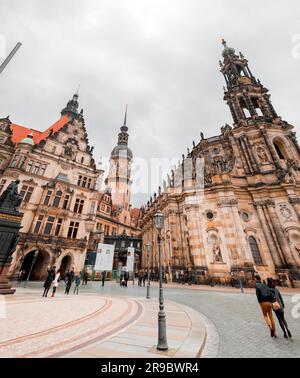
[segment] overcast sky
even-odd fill
[[[232,122],[229,110],[223,100],[223,76],[218,72],[222,48],[219,37],[224,36],[229,45],[242,52],[249,60],[252,71],[270,90],[275,108],[282,117],[296,126],[299,132],[300,118],[299,106],[300,78],[300,39],[300,0],[254,0],[248,1],[226,0],[24,0],[0,0],[0,55],[5,42],[7,54],[18,40],[24,45],[0,78],[1,117],[10,115],[12,122],[40,130],[47,128],[58,119],[61,110],[80,86],[79,96],[80,105],[84,110],[90,143],[95,146],[95,160],[109,155],[117,140],[117,135],[123,120],[125,104],[129,103],[128,122],[130,137],[129,144],[136,157],[180,157],[199,137],[201,130],[207,136],[216,135],[223,124]],[[138,206],[140,198],[132,200]]]

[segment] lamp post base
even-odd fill
[[[157,350],[164,351],[166,351],[170,348],[168,348],[166,332],[166,316],[164,311],[160,311],[158,315],[158,339]]]

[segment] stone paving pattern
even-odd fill
[[[253,290],[248,290],[243,295],[239,290],[222,288],[194,287],[179,285],[167,285],[164,291],[167,304],[171,305],[167,313],[168,334],[170,341],[170,347],[175,349],[179,346],[173,336],[183,337],[184,329],[173,331],[172,326],[173,319],[178,319],[182,322],[181,315],[175,312],[173,306],[181,306],[180,312],[184,311],[184,305],[193,310],[198,322],[202,319],[201,323],[207,327],[207,333],[206,344],[202,352],[202,357],[278,357],[300,357],[300,319],[296,319],[291,316],[293,294],[299,294],[299,290],[282,290],[286,304],[286,317],[293,335],[292,340],[287,340],[282,337],[282,333],[278,326],[279,339],[272,339],[265,324]],[[125,349],[128,356],[136,353],[138,348],[149,353],[148,346],[156,343],[157,331],[158,289],[156,284],[152,284],[151,291],[152,302],[145,301],[146,290],[130,283],[128,288],[121,288],[117,283],[107,283],[105,288],[101,288],[99,283],[94,283],[80,289],[79,299],[83,301],[97,293],[101,295],[102,300],[113,298],[126,299],[141,303],[148,308],[135,323],[123,330],[118,335],[114,335],[108,340],[101,340],[94,344],[95,350],[88,346],[80,350],[83,356],[88,355],[99,356],[99,348],[106,352],[105,356],[112,357],[111,353],[116,350],[120,351]],[[30,292],[32,288],[41,286],[40,282],[30,285],[31,289],[26,289],[26,293]],[[78,357],[77,351],[69,353],[69,357]],[[30,301],[29,294],[21,294]],[[152,324],[148,323],[151,318]]]

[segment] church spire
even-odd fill
[[[126,105],[124,120],[123,126],[121,127],[121,131],[118,136],[118,145],[123,145],[127,146],[128,144],[129,135],[128,134],[127,119],[128,105]]]
[[[248,65],[248,61],[241,52],[237,56],[235,49],[229,47],[224,39],[221,40],[224,47],[222,52],[223,62],[220,60],[220,70],[224,77],[226,82],[225,94],[224,99],[227,103],[230,109],[234,121],[234,125],[237,126],[243,125],[245,126],[258,119],[267,122],[276,123],[281,122],[270,100],[270,96],[267,89],[253,75]]]
[[[61,111],[61,116],[66,115],[70,118],[72,119],[78,116],[78,109],[79,105],[78,100],[78,90],[77,93],[74,94],[72,99],[69,101],[68,102],[66,107]]]

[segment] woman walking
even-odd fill
[[[55,295],[58,285],[60,277],[60,269],[59,269],[56,274],[55,277],[54,281],[53,282],[53,289],[51,297],[55,297]]]
[[[47,297],[48,293],[52,283],[55,278],[55,271],[56,267],[55,266],[52,268],[48,269],[48,275],[45,282],[43,286],[44,288],[44,290],[43,297]]]
[[[75,292],[78,296],[79,292],[79,288],[81,281],[80,276],[78,273],[75,278],[75,286],[73,294],[74,296]]]
[[[277,318],[281,328],[282,328],[284,335],[285,338],[291,338],[292,336],[287,324],[285,317],[284,311],[285,305],[282,297],[279,291],[276,287],[275,281],[271,278],[267,278],[267,285],[272,293],[276,297],[276,301],[272,306]]]

